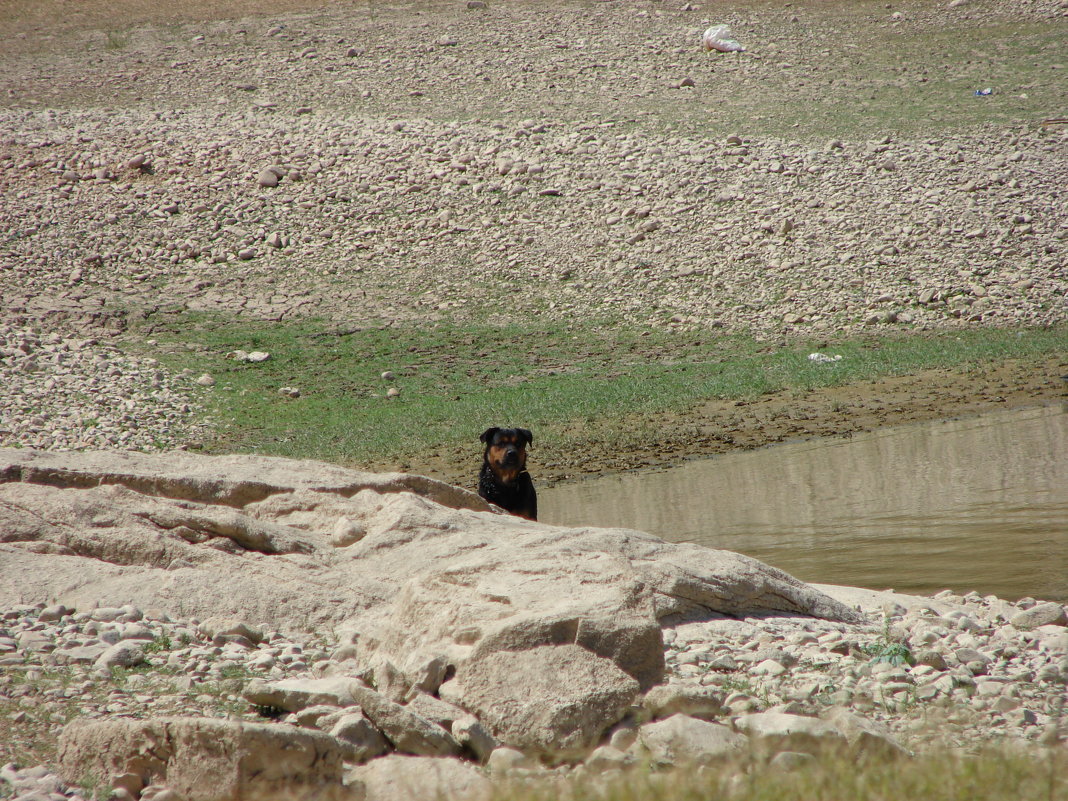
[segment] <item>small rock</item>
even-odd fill
[[[491,773],[498,774],[506,774],[519,770],[534,770],[540,767],[538,762],[517,749],[506,747],[498,747],[492,751],[487,761],[486,766]]]
[[[385,754],[391,750],[388,742],[382,734],[361,714],[352,713],[341,716],[329,732],[333,736],[351,747],[351,751],[348,756],[349,760],[360,764]]]
[[[1050,602],[1039,604],[1012,616],[1009,622],[1019,630],[1031,630],[1043,625],[1068,626],[1068,616],[1065,611],[1065,607],[1057,603]]]
[[[739,755],[746,748],[747,738],[726,726],[678,714],[661,721],[644,725],[639,729],[638,742],[654,763],[662,765],[691,764],[710,764]]]
[[[132,641],[122,641],[107,649],[94,663],[94,667],[98,669],[125,668],[133,667],[146,662],[142,645]]]
[[[272,168],[262,169],[257,176],[257,181],[260,186],[266,188],[272,188],[277,186],[280,178],[284,171],[280,172],[279,168]]]
[[[451,728],[452,735],[460,745],[473,753],[480,762],[486,763],[494,751],[499,748],[499,743],[485,727],[473,717],[467,716],[453,721]]]

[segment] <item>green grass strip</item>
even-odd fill
[[[211,373],[218,382],[209,395],[213,413],[223,424],[217,439],[205,445],[209,450],[251,452],[352,464],[376,460],[400,460],[473,441],[489,425],[522,425],[535,430],[540,444],[571,438],[575,429],[594,421],[603,432],[605,420],[682,411],[708,399],[745,399],[776,391],[836,385],[933,368],[960,368],[1011,358],[1028,358],[1068,351],[1068,328],[1018,330],[983,329],[958,333],[844,341],[822,349],[843,358],[834,364],[816,364],[807,359],[815,344],[769,347],[750,339],[586,323],[569,326],[467,326],[450,324],[341,331],[320,320],[268,323],[200,316],[153,329],[153,352],[169,369]],[[226,354],[238,350],[270,352],[269,360],[256,364],[238,362]],[[291,400],[278,393],[281,386],[299,387],[302,396]],[[386,397],[391,386],[401,391],[397,397]]]

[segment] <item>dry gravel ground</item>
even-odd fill
[[[8,397],[47,396],[48,370],[14,368],[24,342],[78,343],[69,364],[122,360],[106,350],[132,317],[156,310],[216,312],[273,319],[312,314],[351,324],[582,317],[785,338],[843,332],[1056,324],[1066,319],[1068,125],[1041,123],[1065,113],[1065,2],[966,3],[730,5],[668,2],[544,3],[195,3],[172,9],[141,3],[34,3],[18,0],[0,8],[0,322]],[[161,375],[153,392],[103,404],[106,444],[134,403],[192,416],[187,398],[166,399]],[[699,47],[699,33],[710,22],[728,22],[748,51],[713,55]],[[133,443],[177,444],[172,420]],[[15,441],[10,406],[0,440]],[[101,418],[89,412],[84,428],[98,429]],[[72,433],[51,444],[78,445]]]

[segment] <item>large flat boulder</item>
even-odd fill
[[[473,494],[420,476],[367,474],[317,462],[246,456],[153,455],[122,453],[54,453],[0,449],[0,603],[59,603],[76,608],[130,604],[208,618],[235,618],[285,631],[331,629],[355,644],[354,654],[374,675],[375,687],[396,701],[413,689],[432,694],[453,675],[462,687],[461,706],[490,715],[493,705],[520,705],[532,700],[526,683],[506,680],[502,665],[533,660],[538,671],[566,665],[572,685],[596,696],[598,688],[583,683],[587,674],[603,678],[613,690],[598,717],[581,712],[575,742],[587,746],[637,693],[661,682],[664,669],[661,624],[680,615],[790,613],[844,621],[859,620],[856,611],[771,566],[735,553],[666,541],[630,530],[553,527],[498,513]],[[572,707],[553,703],[554,686],[549,680],[518,728],[500,721],[489,726],[503,742],[543,749],[546,731],[559,731]]]
[[[181,794],[187,801],[242,801],[253,798],[259,801],[360,801],[363,794],[343,785],[345,746],[325,733],[276,724],[260,724],[203,718],[163,718],[146,720],[121,719],[99,720],[78,719],[65,726],[59,741],[59,774],[68,782],[100,781],[114,775],[133,774],[145,786],[155,783],[164,784]]]

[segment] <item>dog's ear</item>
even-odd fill
[[[489,443],[493,436],[501,429],[498,427],[492,427],[485,430],[480,436],[480,441],[484,443]]]
[[[525,439],[527,444],[532,444],[533,438],[532,432],[526,429],[522,428],[517,428],[516,431],[520,434],[521,438]]]

